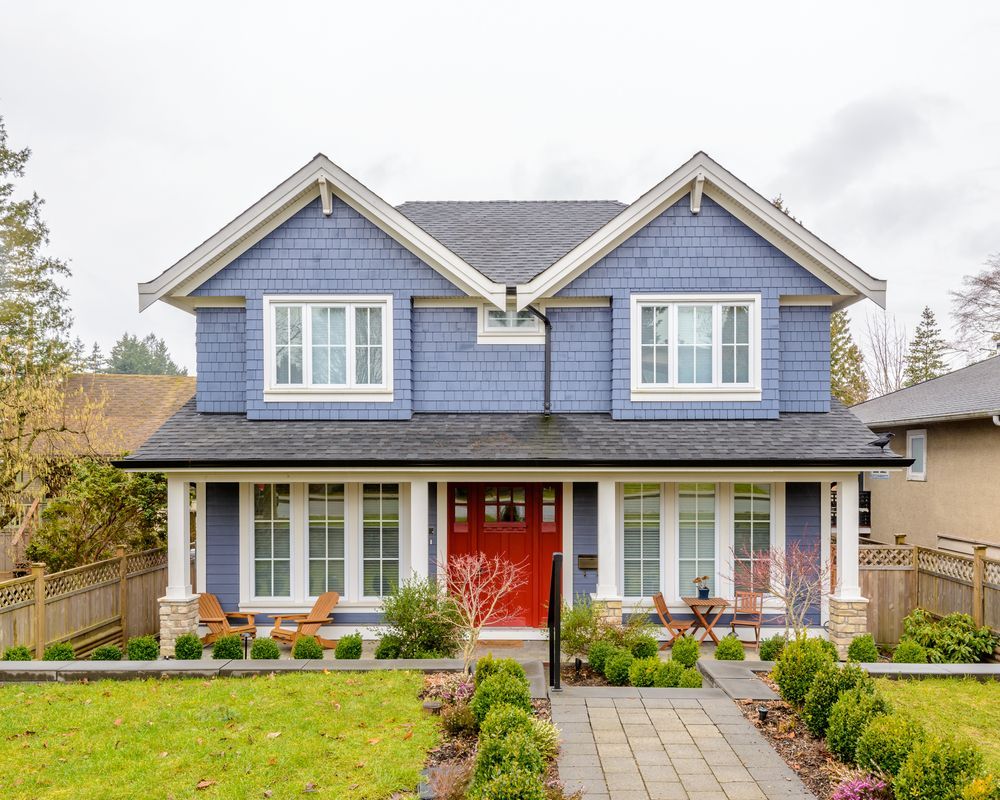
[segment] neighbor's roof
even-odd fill
[[[947,421],[986,417],[1000,413],[1000,356],[996,356],[941,376],[856,405],[852,409],[857,416],[868,425],[883,427],[887,425]]]
[[[902,466],[911,462],[867,444],[874,436],[847,408],[835,403],[830,413],[797,413],[766,420],[614,420],[607,414],[556,414],[547,418],[539,414],[415,414],[411,419],[398,421],[252,421],[241,415],[199,415],[192,401],[183,407],[135,453],[119,465],[152,469],[250,467],[476,466],[481,467],[698,467],[874,467]]]

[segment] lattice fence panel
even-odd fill
[[[156,549],[127,555],[127,572],[131,574],[162,566],[167,563],[167,553],[165,548]]]
[[[958,556],[946,553],[919,548],[918,553],[918,564],[920,571],[934,573],[957,580],[971,582],[973,578],[973,559],[969,557]]]
[[[50,575],[45,577],[45,593],[47,599],[52,599],[102,583],[119,579],[119,568],[117,560],[103,562],[83,568]]]
[[[859,549],[859,566],[873,568],[884,567],[901,567],[908,568],[912,567],[912,547],[895,547],[867,546]]]
[[[1000,561],[985,560],[984,565],[984,574],[985,582],[992,585],[1000,587]]]
[[[12,581],[0,584],[0,609],[7,608],[33,602],[35,595],[35,586],[34,579]]]

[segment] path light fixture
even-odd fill
[[[575,672],[578,677],[582,669],[583,663],[581,658],[576,657],[574,663]]]
[[[758,711],[759,721],[766,724],[769,709],[764,706],[759,706],[757,710]]]

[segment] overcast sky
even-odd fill
[[[163,335],[178,361],[194,371],[194,317],[161,303],[139,315],[136,284],[159,274],[321,150],[391,203],[422,199],[634,199],[701,148],[767,197],[781,193],[797,218],[854,262],[889,283],[889,308],[911,331],[925,303],[950,328],[948,292],[1000,247],[1000,6],[994,3],[771,3],[765,2],[573,3],[184,3],[150,3],[5,2],[0,29],[0,108],[12,145],[33,148],[26,186],[44,196],[54,254],[71,261],[76,333],[106,350],[123,331]]]

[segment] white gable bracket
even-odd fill
[[[333,212],[333,196],[331,188],[325,176],[321,174],[318,179],[322,204],[322,212],[324,216],[331,216]]]
[[[705,178],[703,173],[698,173],[693,182],[690,198],[690,209],[691,213],[696,215],[700,213],[704,186]]]

